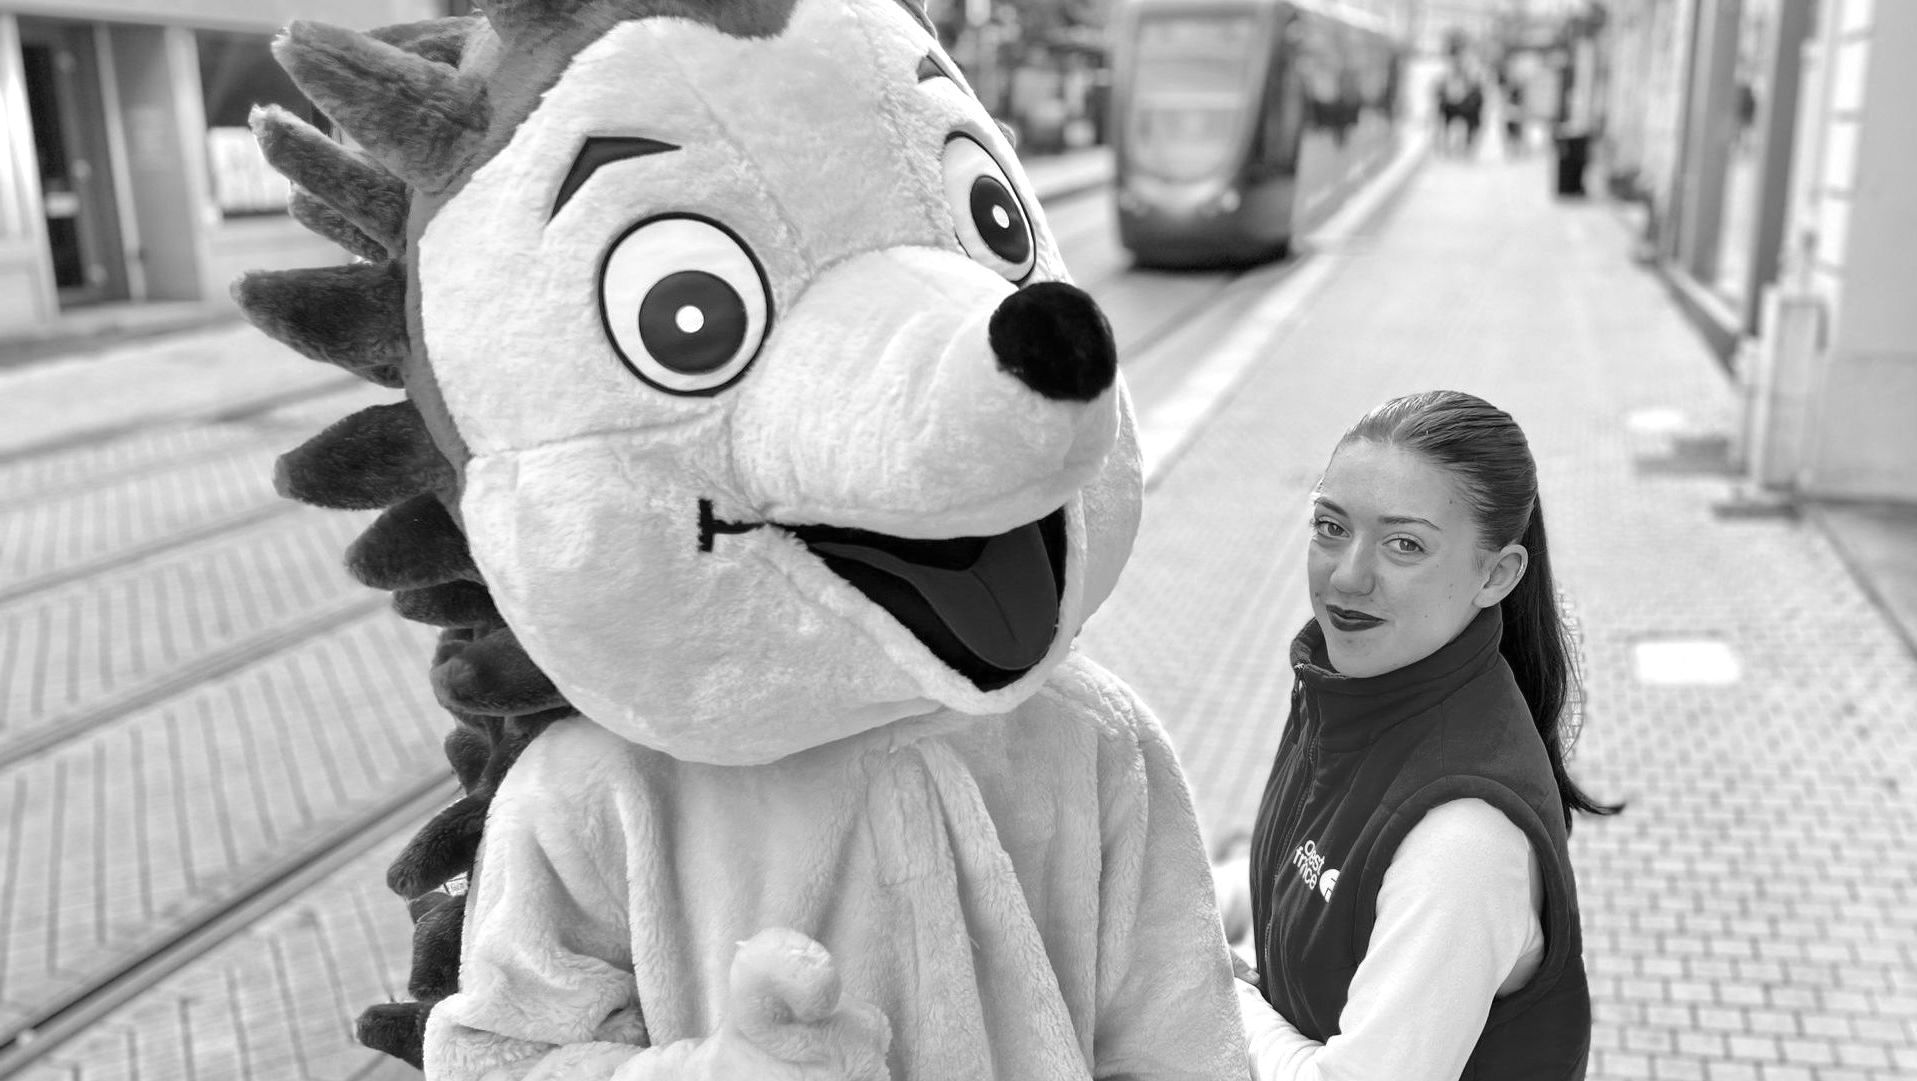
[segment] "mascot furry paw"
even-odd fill
[[[415,1003],[380,1006],[361,1019],[361,1038],[446,1078],[1238,1078],[1246,1060],[1209,873],[1186,787],[1163,731],[1123,685],[1072,650],[1076,631],[1110,591],[1129,552],[1141,498],[1137,452],[1109,329],[1092,298],[1072,286],[1011,150],[909,0],[496,0],[485,14],[363,34],[299,23],[275,46],[283,64],[357,148],[268,109],[255,122],[268,159],[295,181],[294,214],[362,258],[351,266],[249,275],[236,294],[257,325],[302,351],[406,395],[346,419],[281,460],[280,490],[322,506],[387,508],[347,557],[363,582],[394,591],[401,614],[444,627],[431,679],[460,724],[446,748],[467,792],[409,844],[389,877],[416,917]]]

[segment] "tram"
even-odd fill
[[[1286,255],[1294,234],[1322,222],[1348,193],[1391,158],[1404,47],[1380,19],[1327,0],[1118,0],[1112,19],[1114,80],[1111,125],[1116,158],[1115,184],[1120,241],[1140,265],[1164,267],[1218,266],[1259,262]]]

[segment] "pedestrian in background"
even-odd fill
[[[1446,391],[1401,397],[1372,410],[1343,436],[1315,490],[1307,570],[1314,617],[1291,646],[1296,681],[1289,718],[1253,830],[1250,883],[1257,971],[1242,970],[1239,991],[1257,1080],[1439,1081],[1582,1078],[1589,1047],[1591,1017],[1575,883],[1567,852],[1570,812],[1615,813],[1583,793],[1564,770],[1562,725],[1576,694],[1573,650],[1557,604],[1532,454],[1512,417],[1471,395]]]
[[[1439,121],[1439,148],[1442,153],[1460,153],[1468,157],[1474,151],[1483,116],[1484,98],[1481,78],[1469,56],[1461,51],[1448,58],[1445,70],[1436,83],[1437,109]],[[1455,132],[1462,127],[1461,139]]]
[[[1502,120],[1507,154],[1514,156],[1521,155],[1525,148],[1525,92],[1522,80],[1516,72],[1507,67],[1501,75],[1500,82],[1502,101]]]

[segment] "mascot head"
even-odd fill
[[[1012,149],[915,10],[898,0],[500,0],[483,19],[449,20],[405,39],[297,23],[277,48],[296,80],[363,150],[335,153],[283,112],[258,120],[269,157],[300,181],[300,154],[332,162],[307,185],[335,188],[307,217],[336,216],[388,257],[341,268],[252,276],[240,292],[260,324],[296,346],[407,391],[406,419],[445,461],[428,497],[451,511],[471,559],[458,573],[482,585],[519,646],[574,708],[624,737],[684,759],[725,764],[761,763],[936,707],[976,714],[1006,711],[1034,691],[1114,584],[1136,528],[1140,489],[1137,453],[1108,325],[1090,297],[1072,286]],[[369,171],[340,191],[341,161]],[[458,581],[383,582],[444,590]]]

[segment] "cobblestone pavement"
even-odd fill
[[[1322,284],[1153,489],[1133,562],[1115,597],[1085,633],[1086,648],[1139,687],[1171,728],[1213,837],[1248,825],[1290,689],[1283,648],[1304,616],[1305,495],[1342,427],[1384,396],[1440,385],[1474,391],[1511,410],[1528,429],[1540,459],[1560,581],[1584,631],[1590,716],[1572,767],[1593,792],[1631,803],[1621,818],[1581,821],[1574,837],[1598,1016],[1593,1081],[1656,1078],[1860,1079],[1917,1076],[1917,795],[1917,666],[1816,529],[1790,520],[1717,517],[1730,485],[1705,451],[1735,426],[1735,393],[1654,280],[1629,260],[1630,237],[1609,207],[1549,201],[1546,161],[1429,163],[1394,207],[1319,259]],[[0,666],[50,675],[0,679],[0,747],[106,699],[123,703],[88,741],[19,763],[46,772],[0,781],[0,821],[10,822],[0,926],[24,926],[22,914],[79,909],[78,927],[150,918],[184,890],[182,866],[216,879],[219,859],[275,840],[220,832],[219,802],[256,798],[255,766],[219,768],[213,729],[354,672],[356,655],[380,672],[400,657],[386,706],[418,722],[382,760],[427,754],[442,724],[418,672],[425,648],[376,617],[355,617],[266,666],[242,667],[227,651],[258,629],[318,618],[348,602],[322,580],[276,595],[271,567],[302,581],[351,528],[263,517],[232,532],[256,530],[271,558],[139,552],[137,530],[101,551],[41,542],[23,565],[37,585],[0,610],[37,627],[82,627],[38,636],[46,657],[0,654]],[[403,995],[407,930],[402,907],[381,886],[390,840],[19,1074],[23,1078],[355,1079],[411,1074],[350,1044],[348,1020],[369,1002]],[[236,610],[180,614],[163,647],[112,638],[181,595],[109,586],[144,560],[183,584],[226,574]],[[200,864],[146,837],[106,838],[102,815],[125,803],[210,844]],[[64,888],[132,857],[149,859],[129,898],[60,906]],[[245,511],[261,474],[241,469],[197,505],[211,520]],[[164,783],[127,793],[107,784],[122,758],[165,750]],[[20,479],[21,499],[84,500],[82,479]],[[193,665],[225,671],[180,694],[149,689]],[[58,822],[27,821],[45,783],[68,793]],[[19,873],[25,861],[66,846],[70,871]],[[16,932],[3,948],[38,965],[52,948]],[[220,472],[225,435],[192,435],[209,470]],[[70,571],[119,600],[66,600]],[[306,743],[260,744],[254,758],[320,752]],[[1656,667],[1671,648],[1703,660]],[[321,790],[304,797],[321,804],[354,794]]]

